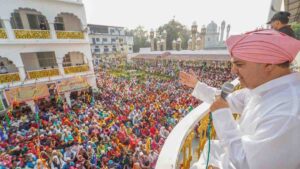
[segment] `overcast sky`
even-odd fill
[[[236,34],[249,31],[261,26],[264,26],[268,19],[268,15],[270,7],[271,0],[83,0],[85,7],[88,24],[96,24],[116,26],[120,26],[132,29],[140,25],[144,26],[147,30],[156,29],[161,25],[165,24],[174,17],[178,21],[187,26],[190,27],[195,20],[200,27],[208,24],[213,20],[219,26],[223,19],[226,21],[226,25],[231,24],[231,34]]]

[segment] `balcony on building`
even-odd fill
[[[15,82],[20,81],[20,78],[18,70],[16,66],[12,61],[7,59],[7,58],[0,56],[0,84],[9,83],[11,83]]]
[[[112,51],[115,52],[117,52],[117,49],[115,45],[112,46]]]
[[[29,79],[49,78],[54,76],[58,76],[60,75],[57,62],[56,59],[55,53],[51,51],[49,52],[40,52],[24,53],[20,53],[21,57],[26,73],[26,78]]]
[[[82,24],[79,18],[76,16],[72,14],[68,13],[62,13],[56,16],[58,17],[55,18],[55,22],[54,26],[56,33],[57,39],[84,39],[84,33],[82,30]]]
[[[77,3],[81,4],[82,2],[82,0],[58,0],[56,1],[61,1],[71,3]]]
[[[109,46],[104,46],[104,53],[109,53],[110,51],[108,47]]]
[[[34,9],[24,8],[20,8],[11,13],[11,18],[10,20],[13,31],[16,39],[50,39],[51,37],[48,21],[44,15],[40,12]]]
[[[100,50],[99,46],[95,46],[94,52],[92,53],[99,54],[100,54]]]
[[[85,72],[89,71],[89,66],[87,60],[81,52],[70,52],[64,56],[63,61],[64,73],[67,74],[71,74]]]
[[[204,149],[207,139],[207,129],[209,118],[209,110],[210,104],[203,102],[198,106],[186,115],[173,129],[165,141],[160,153],[156,164],[156,168],[172,169],[177,168],[189,169],[193,164],[199,160],[200,156]],[[237,78],[231,82],[235,87],[235,90],[239,90],[241,87]],[[216,134],[213,127],[209,137],[213,140],[217,139]],[[234,114],[235,119],[239,119],[239,115]]]

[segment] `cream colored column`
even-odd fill
[[[69,106],[70,108],[72,104],[71,105],[71,100],[70,96],[71,92],[65,92],[64,95],[66,99],[66,101]]]
[[[56,31],[54,25],[54,23],[49,23],[49,26],[52,40],[53,39],[57,39]]]
[[[63,58],[60,58],[56,57],[57,62],[60,75],[65,76],[65,74],[63,64]]]
[[[17,66],[19,72],[20,80],[22,81],[26,80],[26,72],[24,66],[25,65],[19,65],[21,66]]]
[[[6,31],[6,33],[8,37],[8,39],[15,39],[15,35],[13,30],[11,26],[10,20],[8,19],[3,19],[2,22],[3,20],[4,27]]]
[[[94,73],[94,67],[92,59],[89,58],[88,60],[89,70]]]

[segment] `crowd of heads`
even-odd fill
[[[193,89],[182,86],[176,77],[178,70],[174,64],[163,67],[165,71],[161,72],[162,65],[156,68],[142,63],[136,70],[145,68],[150,73],[159,73],[163,76],[170,76],[169,80],[155,76],[147,75],[144,79],[134,76],[129,78],[121,77],[115,77],[103,70],[97,74],[98,93],[93,93],[90,89],[71,93],[72,104],[71,107],[61,95],[35,101],[38,106],[38,116],[27,106],[21,104],[16,106],[1,119],[0,134],[0,168],[42,168],[65,169],[112,168],[118,169],[135,168],[149,169],[154,168],[159,154],[165,140],[176,124],[194,108],[201,103],[190,95]],[[224,82],[231,79],[229,68],[224,68],[203,66],[196,68],[181,65],[179,70],[187,70],[194,69],[200,80],[218,87]]]

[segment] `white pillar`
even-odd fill
[[[19,72],[20,80],[22,81],[26,80],[26,74],[25,69],[23,65],[19,66],[17,66]]]
[[[35,113],[35,103],[32,99],[31,101],[26,101],[26,103],[29,107],[30,106],[32,112]]]
[[[64,76],[65,74],[63,64],[63,58],[60,58],[56,57],[56,60],[57,62],[60,75]]]
[[[49,26],[52,39],[57,39],[56,31],[54,25],[54,23],[49,23]]]
[[[89,70],[94,73],[94,69],[93,60],[92,59],[88,59]]]
[[[71,92],[65,92],[64,95],[66,99],[66,101],[70,108],[71,106],[72,105],[70,96]]]
[[[96,76],[94,75],[90,76],[87,78],[87,80],[88,84],[94,89],[98,89],[96,81]]]
[[[10,20],[8,19],[3,19],[3,23],[8,37],[8,39],[15,39],[15,35],[13,30],[11,26]]]

